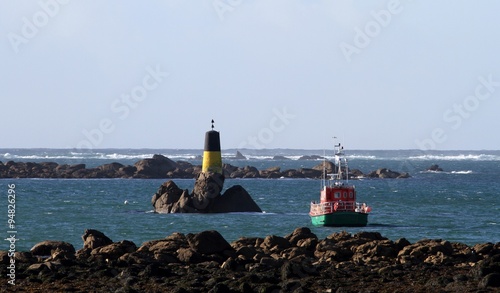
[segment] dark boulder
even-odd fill
[[[283,250],[291,247],[291,244],[286,238],[274,235],[270,235],[263,239],[265,240],[261,243],[260,247],[265,250],[263,251],[272,252],[281,251]]]
[[[105,172],[113,173],[118,171],[120,168],[124,167],[124,165],[120,163],[114,162],[113,163],[101,165],[96,168]]]
[[[315,155],[303,155],[305,156],[301,156],[298,160],[320,160],[325,159],[321,156]]]
[[[214,230],[205,231],[195,234],[190,234],[186,235],[190,248],[194,251],[201,254],[210,254],[221,253],[226,250],[232,250],[231,245],[224,239],[220,233]]]
[[[194,208],[200,212],[210,212],[212,206],[221,193],[225,179],[223,175],[218,173],[201,172],[195,182],[195,185],[192,194],[192,204]]]
[[[444,170],[441,168],[436,164],[435,164],[433,166],[432,164],[429,168],[425,169],[428,171],[441,172]]]
[[[209,212],[217,213],[240,212],[263,212],[260,208],[255,202],[247,191],[243,187],[239,185],[235,185],[227,189],[222,196],[218,197],[214,201],[212,206]]]
[[[312,169],[320,171],[325,171],[325,175],[328,174],[333,173],[336,169],[336,168],[335,164],[330,161],[323,161],[323,162],[313,167]]]
[[[500,273],[492,273],[487,275],[479,282],[478,287],[484,289],[491,287],[494,288],[500,288]]]
[[[113,241],[101,232],[96,230],[91,229],[87,229],[82,237],[82,239],[84,242],[83,248],[86,249],[93,249],[113,243]]]
[[[297,170],[305,176],[303,177],[310,178],[321,178],[323,175],[323,171],[307,168],[301,168]]]
[[[371,172],[367,175],[367,177],[372,178],[380,178],[384,179],[387,178],[391,179],[398,178],[405,178],[409,177],[409,174],[403,174],[403,177],[400,177],[402,174],[391,170],[386,168],[381,168]]]
[[[238,151],[237,150],[236,155],[233,159],[240,160],[246,160],[247,158],[242,154]]]
[[[273,156],[272,160],[291,160],[291,159],[284,156],[278,155],[274,156]]]
[[[302,228],[297,228],[290,234],[285,236],[285,240],[286,238],[292,245],[297,246],[301,240],[308,239],[313,239],[318,240],[317,236],[313,233],[312,233],[310,229],[306,227],[300,227]]]
[[[119,242],[113,243],[95,248],[91,251],[91,255],[97,255],[102,256],[107,259],[115,260],[127,253],[131,253],[136,251],[137,249],[136,245],[132,241],[124,240]]]
[[[224,163],[222,167],[223,171],[223,175],[226,177],[230,177],[230,174],[237,171],[239,168],[230,164]]]
[[[163,183],[158,190],[153,196],[152,201],[152,205],[154,206],[155,212],[162,213],[170,213],[173,207],[179,200],[183,194],[183,190],[178,187],[172,180]]]
[[[173,161],[162,155],[155,154],[152,159],[144,159],[139,161],[134,164],[137,170],[136,173],[136,177],[157,178],[165,178],[167,173],[167,172],[175,170],[177,166],[176,162]]]
[[[270,178],[280,178],[281,176],[281,171],[280,173],[281,168],[277,166],[275,167],[270,167],[264,170],[259,171],[259,173],[260,177],[272,179]]]
[[[361,170],[357,169],[349,169],[349,178],[353,178],[353,179],[365,177],[364,173]]]
[[[49,240],[38,243],[32,247],[30,251],[32,255],[39,256],[51,256],[54,251],[58,249],[62,251],[66,251],[70,253],[75,253],[75,249],[72,244],[66,242],[60,241],[52,241]]]

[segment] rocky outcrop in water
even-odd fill
[[[435,164],[433,165],[432,165],[428,168],[425,170],[428,171],[441,172],[444,170],[438,166],[440,165]]]
[[[223,193],[224,176],[217,173],[207,173],[201,172],[196,181],[192,193],[189,193],[187,189],[185,190],[180,189],[174,182],[170,180],[162,184],[156,193],[152,196],[152,202],[155,212],[160,213],[217,213],[240,212],[263,212],[243,187],[239,185],[232,186]]]
[[[96,290],[110,292],[347,292],[498,292],[500,288],[500,243],[486,243],[469,246],[440,239],[425,239],[412,243],[403,238],[392,241],[375,232],[360,232],[354,235],[344,232],[335,233],[321,240],[308,228],[302,227],[285,236],[270,235],[263,237],[242,237],[229,244],[218,231],[205,231],[194,234],[174,233],[162,239],[148,241],[139,246],[127,240],[109,243],[105,241],[86,244],[89,238],[109,238],[99,231],[86,230],[84,248],[75,251],[72,245],[61,241],[43,242],[36,245],[28,252],[16,252],[16,265],[15,286],[8,284],[6,280],[10,261],[7,251],[0,251],[0,271],[3,281],[0,285],[1,292],[25,291],[30,292],[92,292]]]
[[[174,161],[162,155],[154,155],[153,158],[140,160],[133,165],[124,165],[117,162],[106,164],[93,168],[87,168],[85,164],[77,164],[73,165],[63,164],[60,165],[54,162],[44,162],[40,163],[28,162],[18,162],[10,161],[4,164],[0,161],[0,178],[138,178],[142,179],[163,178],[197,178],[201,171],[201,166],[192,164],[184,161]],[[332,162],[326,161],[310,168],[287,169],[283,170],[278,166],[260,170],[252,166],[237,167],[229,164],[223,164],[223,175],[228,178],[322,178],[323,174],[323,165],[326,164],[325,174],[332,173],[335,168]],[[354,179],[362,177],[375,178],[407,178],[411,176],[407,173],[400,173],[384,168],[365,174],[359,170],[355,169],[350,169],[350,178]],[[311,157],[316,160],[315,156]]]
[[[380,178],[384,179],[388,178],[392,179],[399,178],[408,178],[411,176],[407,173],[402,173],[396,172],[386,168],[382,168],[375,171],[373,171],[366,175],[366,177],[371,178]]]

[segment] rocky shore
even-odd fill
[[[284,237],[271,235],[260,238],[241,238],[229,244],[217,231],[205,231],[194,234],[175,233],[163,239],[148,241],[139,246],[128,240],[115,242],[97,230],[86,230],[83,236],[83,248],[76,251],[72,244],[60,241],[45,241],[37,244],[28,252],[15,252],[15,285],[10,285],[9,266],[11,262],[8,251],[0,252],[2,292],[24,291],[29,292],[339,292],[500,292],[500,243],[486,243],[470,246],[439,239],[425,239],[412,243],[403,238],[395,241],[390,240],[375,232],[360,232],[354,235],[344,232],[335,233],[323,239],[318,239],[309,228],[298,228]]]
[[[85,164],[76,164],[72,165],[64,164],[59,164],[55,162],[19,162],[9,161],[5,163],[0,162],[0,178],[137,178],[144,179],[167,178],[197,178],[201,170],[201,166],[192,164],[185,161],[174,161],[162,155],[154,155],[152,158],[140,160],[133,165],[124,165],[117,162],[106,164],[93,168],[87,168]],[[326,173],[332,173],[334,166],[333,162],[325,161],[311,168],[304,168],[283,170],[279,167],[273,167],[261,170],[251,166],[239,167],[233,166],[229,164],[223,164],[223,171],[225,178],[322,178],[324,169]],[[356,169],[350,169],[350,178],[368,177],[369,178],[407,178],[411,176],[407,173],[402,173],[393,171],[386,168],[382,168],[365,174],[361,171]]]

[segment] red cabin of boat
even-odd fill
[[[332,203],[335,211],[355,211],[356,207],[356,192],[354,186],[346,186],[337,183],[335,186],[325,186],[321,192],[320,199],[320,203]]]

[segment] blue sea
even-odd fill
[[[206,230],[217,230],[230,242],[242,237],[264,237],[268,235],[285,236],[298,227],[308,227],[321,238],[340,231],[355,233],[362,231],[378,232],[393,241],[405,237],[412,243],[421,239],[444,239],[469,245],[500,241],[500,151],[477,151],[354,150],[346,152],[350,168],[359,169],[365,173],[384,167],[398,172],[409,172],[412,177],[408,179],[369,179],[351,180],[358,190],[358,201],[365,202],[373,209],[369,217],[369,226],[360,228],[312,227],[308,213],[310,201],[319,199],[321,180],[313,179],[226,179],[225,188],[238,184],[245,188],[264,212],[260,213],[201,214],[153,214],[151,202],[152,196],[165,179],[0,179],[0,190],[4,195],[0,217],[3,239],[9,237],[9,231],[15,228],[16,250],[24,252],[43,240],[59,240],[69,242],[79,249],[84,245],[81,237],[85,229],[99,229],[114,241],[131,240],[139,246],[145,241],[163,238],[175,232],[194,233]],[[104,149],[84,152],[68,149],[0,149],[0,161],[55,162],[62,164],[84,163],[89,167],[115,162],[132,165],[139,160],[159,153],[176,161],[182,160],[201,165],[202,150],[142,149]],[[236,150],[223,150],[223,162],[238,166],[254,166],[260,169],[279,165],[282,170],[293,168],[309,168],[321,164],[321,160],[315,161],[298,160],[302,155],[317,155],[332,159],[332,151],[274,149],[270,150],[239,150],[248,160],[233,160]],[[15,184],[15,227],[8,227],[8,191],[11,184]],[[179,187],[192,190],[194,179],[173,179]],[[438,164],[444,172],[424,171],[433,164]],[[0,245],[0,250],[8,250],[9,242],[4,240]],[[285,156],[289,160],[272,160],[275,155]]]

